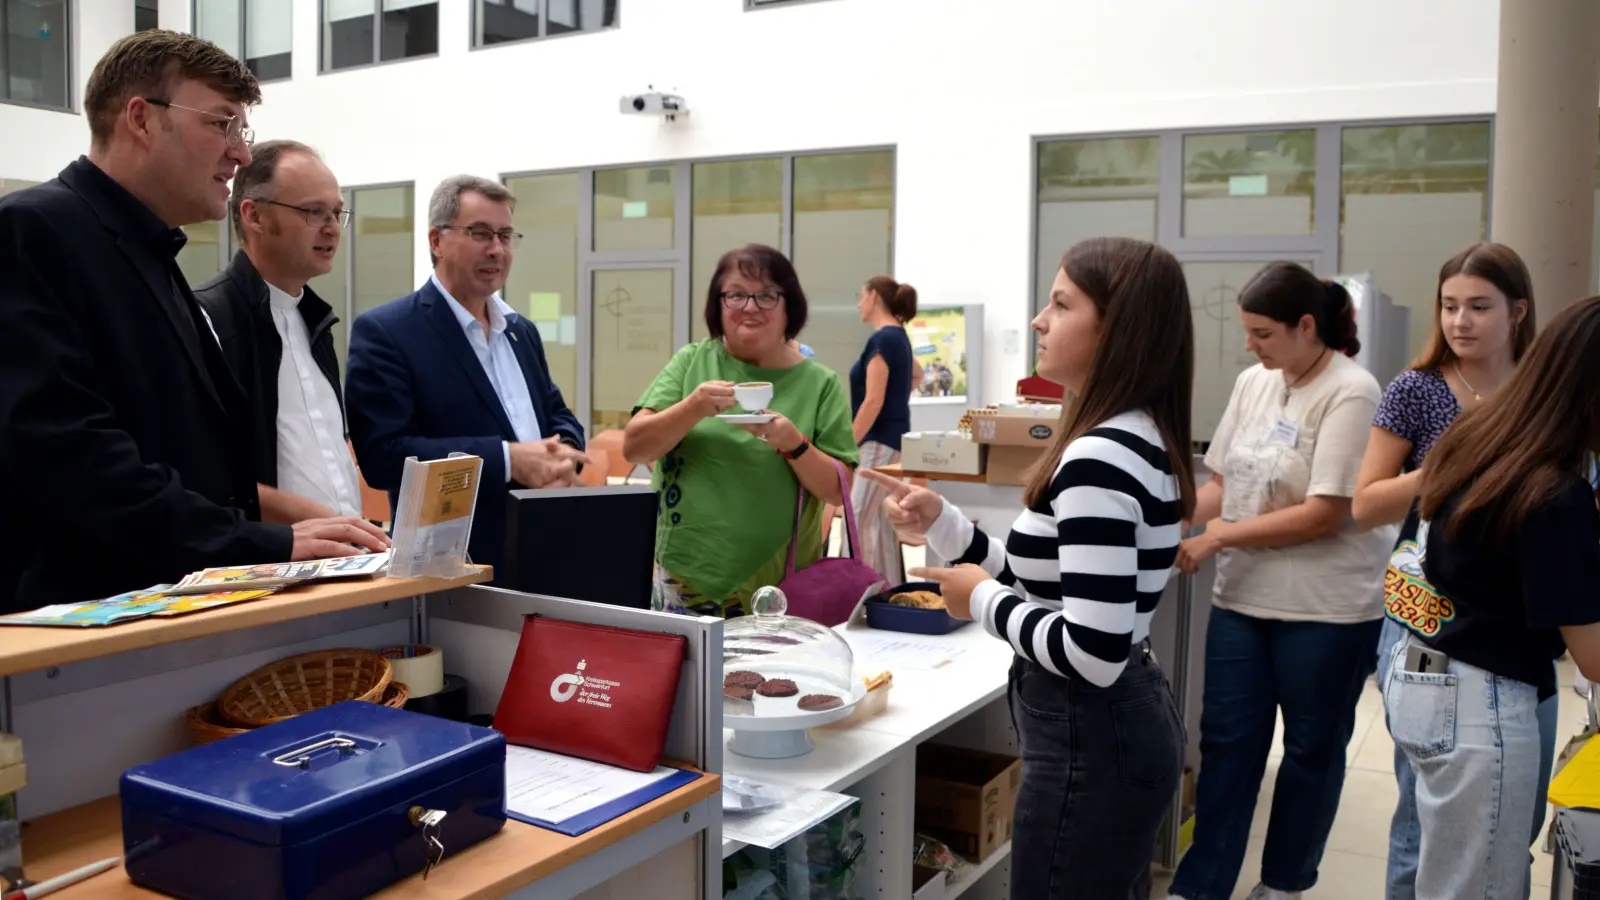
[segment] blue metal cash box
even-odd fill
[[[494,730],[352,700],[132,768],[121,776],[120,794],[127,873],[137,885],[189,900],[355,900],[423,870],[442,845],[442,865],[450,865],[453,855],[499,831],[505,823],[505,740]]]

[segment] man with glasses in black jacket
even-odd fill
[[[229,207],[230,224],[241,246],[228,269],[194,292],[214,322],[225,356],[248,396],[253,435],[252,457],[264,521],[291,524],[309,519],[361,515],[360,480],[348,447],[333,326],[339,321],[334,311],[308,284],[313,278],[330,273],[348,217],[337,180],[313,149],[296,141],[276,140],[252,146],[252,161],[235,172]]]
[[[84,107],[91,134],[91,150],[50,181],[0,199],[0,613],[96,599],[177,580],[200,568],[339,556],[388,546],[379,530],[354,518],[314,519],[291,526],[261,522],[250,456],[250,427],[242,396],[209,323],[175,262],[185,238],[180,226],[220,219],[226,214],[229,178],[251,159],[246,110],[261,100],[257,80],[243,64],[202,38],[150,29],[116,41],[96,66],[85,87]]]

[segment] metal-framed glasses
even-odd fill
[[[734,310],[744,310],[753,300],[758,310],[771,310],[777,307],[784,298],[784,294],[780,291],[769,291],[753,293],[738,291],[725,291],[721,293],[721,300],[726,308]]]
[[[257,200],[259,202],[297,211],[303,214],[308,225],[319,228],[331,223],[336,220],[341,228],[348,228],[352,215],[352,210],[346,209],[331,209],[319,207],[304,207],[273,200]]]
[[[439,227],[441,231],[455,230],[463,232],[474,242],[480,244],[487,244],[496,237],[508,249],[513,249],[518,246],[523,237],[521,233],[508,229],[498,231],[478,225],[466,226],[457,226],[448,225]]]
[[[242,145],[249,146],[253,144],[254,138],[253,129],[249,128],[242,116],[227,115],[175,104],[163,99],[146,97],[145,102],[158,107],[188,111],[204,117],[208,123],[217,127],[226,137],[228,146],[232,148]]]

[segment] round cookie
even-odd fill
[[[763,696],[780,698],[796,696],[799,692],[798,687],[794,681],[787,679],[771,679],[766,681],[755,691]]]
[[[754,690],[767,680],[758,673],[746,670],[740,670],[727,673],[724,681],[725,687],[739,687]]]
[[[811,694],[801,697],[797,704],[801,711],[823,711],[837,708],[843,705],[844,701],[840,697],[826,694]]]

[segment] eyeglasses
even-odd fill
[[[233,148],[241,145],[248,146],[253,145],[254,133],[241,116],[226,115],[179,105],[163,99],[145,97],[145,102],[163,108],[185,110],[205,117],[225,135],[228,147]]]
[[[720,297],[725,307],[734,310],[744,310],[753,299],[758,310],[771,310],[777,307],[784,297],[783,293],[779,291],[762,291],[754,294],[746,292],[734,291],[723,291]]]
[[[459,226],[448,225],[439,227],[441,231],[455,230],[464,232],[470,239],[479,244],[489,244],[493,238],[498,238],[507,249],[513,249],[518,246],[523,237],[521,233],[508,229],[497,231],[481,226]]]
[[[258,200],[257,202],[273,205],[297,211],[303,213],[308,225],[319,228],[331,223],[336,220],[341,228],[348,228],[352,215],[352,210],[346,209],[330,209],[318,207],[309,208],[280,202],[273,200]]]

